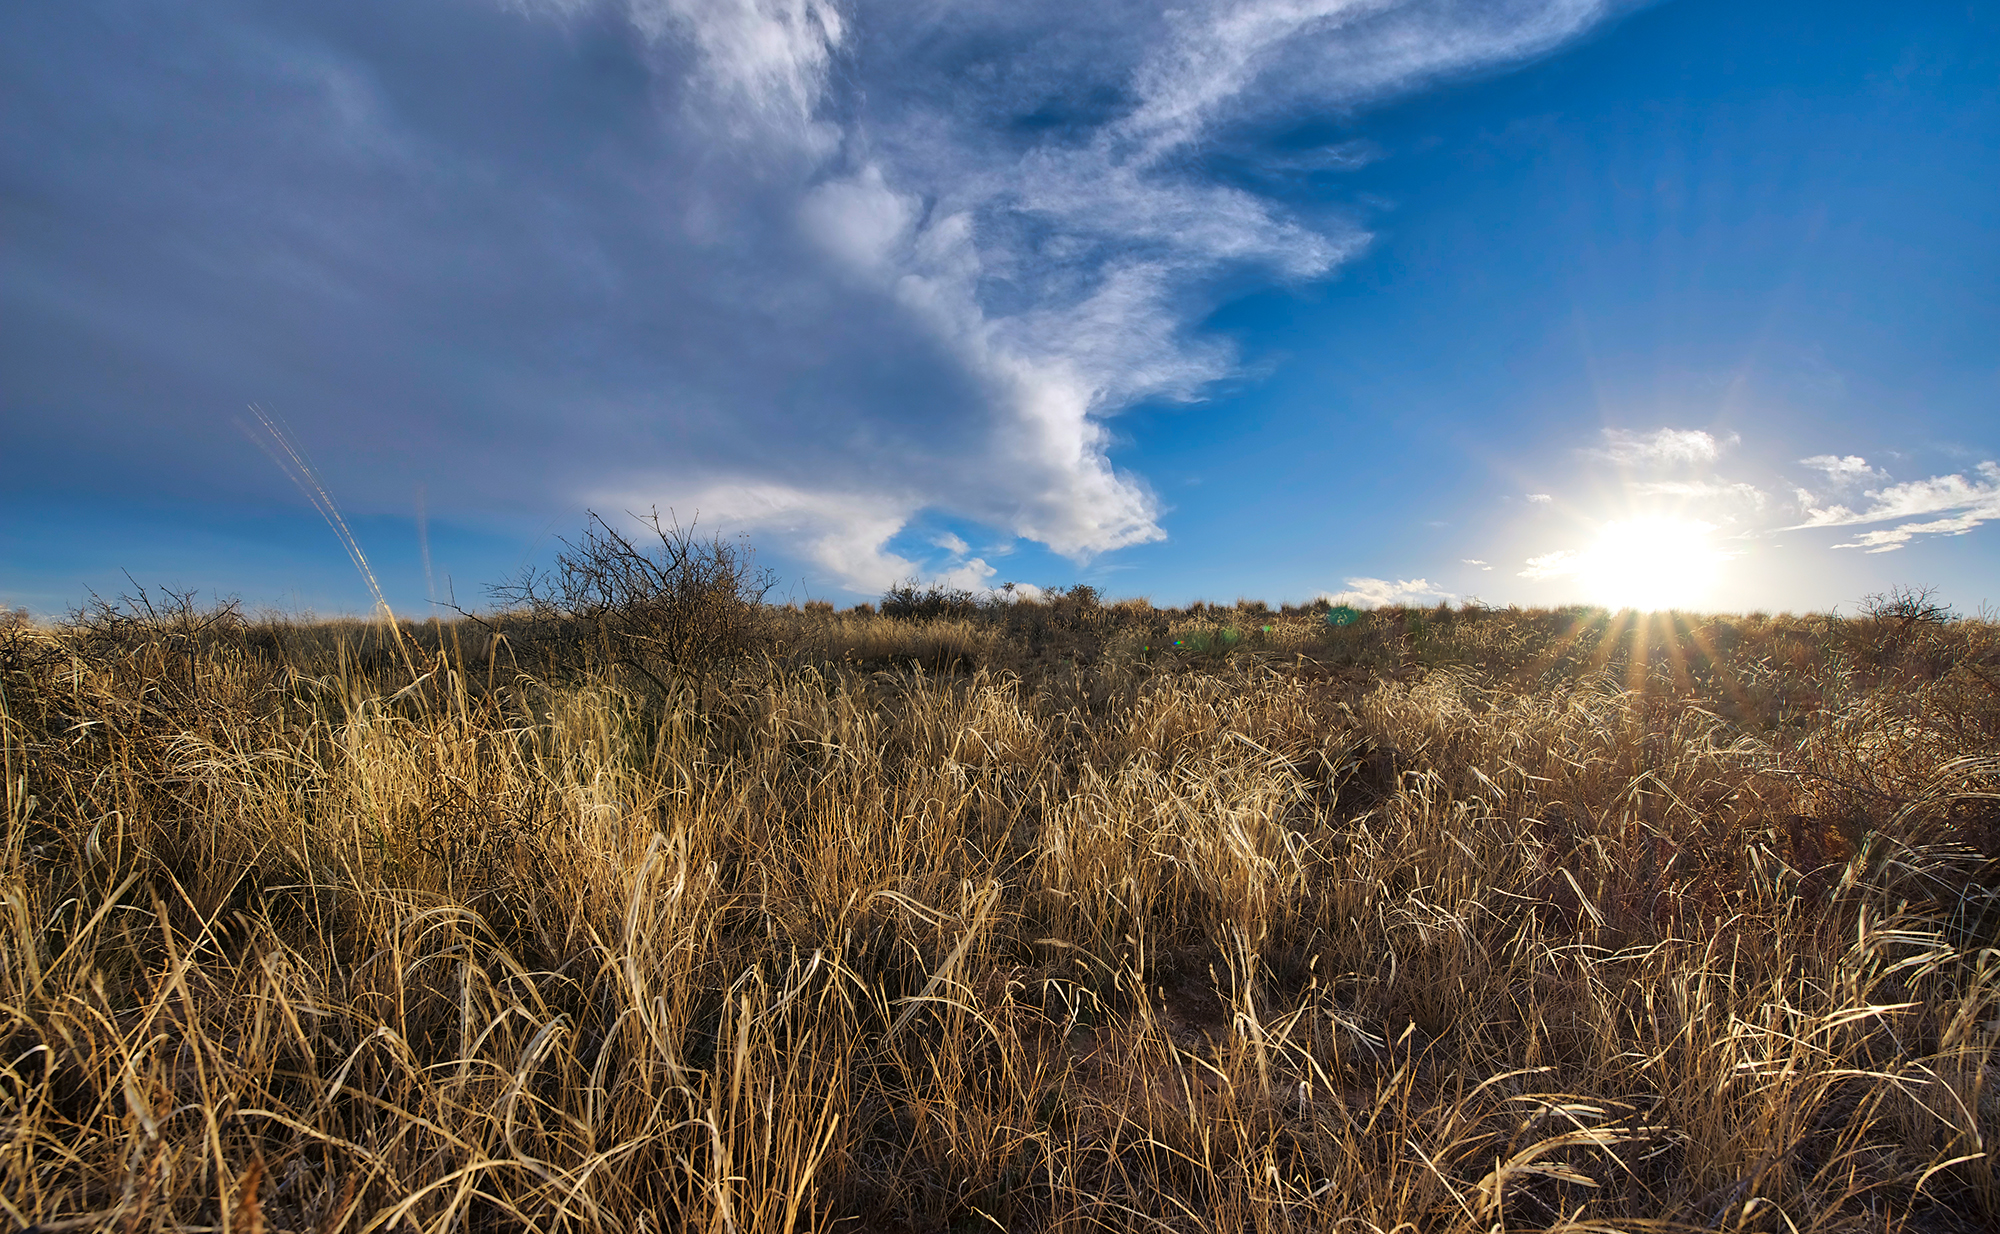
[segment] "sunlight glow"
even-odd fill
[[[1699,608],[1706,600],[1728,554],[1715,547],[1708,538],[1715,529],[1712,524],[1668,516],[1646,516],[1604,524],[1595,545],[1582,556],[1577,573],[1593,602],[1615,609],[1626,608],[1642,610]]]

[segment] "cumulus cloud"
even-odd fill
[[[1335,592],[1322,592],[1318,598],[1334,604],[1344,604],[1362,608],[1372,608],[1392,606],[1427,607],[1442,603],[1456,602],[1459,596],[1433,586],[1425,579],[1388,580],[1366,577],[1349,577],[1344,579],[1346,590]]]
[[[1918,537],[1963,535],[1988,521],[2000,519],[2000,463],[1990,460],[1979,463],[1974,480],[1956,473],[1864,491],[1867,503],[1859,511],[1842,504],[1819,506],[1810,504],[1811,494],[1802,491],[1799,497],[1807,503],[1805,520],[1785,530],[1854,526],[1908,519],[1896,527],[1864,532],[1834,548],[1858,548],[1871,553],[1896,551]],[[1936,514],[1950,514],[1945,518],[1924,518]]]
[[[699,488],[669,485],[682,496],[682,502],[671,509],[674,517],[707,528],[720,528],[783,541],[827,573],[859,591],[879,591],[896,582],[924,574],[921,563],[887,550],[885,546],[916,509],[915,499],[865,492],[841,493],[745,479],[734,482],[718,481]],[[650,508],[653,485],[636,491],[591,493],[591,504],[606,510],[638,511]]]
[[[118,439],[126,475],[147,475],[165,457],[218,490],[271,487],[222,465],[185,425],[254,399],[287,415],[356,513],[399,509],[422,480],[440,517],[487,518],[577,504],[691,509],[808,563],[824,580],[866,592],[922,566],[902,539],[920,512],[942,513],[1079,559],[1163,537],[1160,502],[1144,479],[1114,464],[1108,419],[1139,400],[1194,399],[1235,365],[1228,345],[1196,328],[1227,281],[1320,278],[1368,242],[1337,216],[1302,216],[1272,192],[1203,170],[1210,154],[1325,171],[1373,158],[1366,142],[1278,153],[1269,137],[1304,111],[1352,108],[1467,68],[1515,61],[1559,45],[1602,18],[1613,0],[1287,0],[933,5],[912,0],[498,0],[487,10],[359,0],[345,6],[166,6],[141,30],[110,0],[81,0],[35,18],[34,38],[0,38],[0,69],[37,124],[0,129],[35,239],[0,254],[0,312],[47,325],[0,341],[0,362],[82,442]],[[54,363],[118,347],[127,364]],[[974,557],[948,567],[968,579],[992,573]]]
[[[1492,568],[1490,564],[1484,560],[1471,558],[1464,558],[1460,560],[1464,564],[1484,570],[1490,571]]]
[[[807,192],[799,208],[802,226],[826,251],[860,272],[879,271],[890,264],[909,237],[921,203],[888,189],[879,167],[871,163],[856,175],[823,183]]]
[[[1049,590],[1032,584],[1009,581],[989,589],[985,594],[989,598],[1000,603],[1037,602],[1050,598],[1051,594]]]
[[[1548,505],[1553,503],[1553,495],[1548,493],[1531,493],[1526,495],[1526,500],[1532,504],[1541,505]]]
[[[1698,465],[1714,462],[1725,448],[1737,444],[1738,438],[1734,435],[1720,441],[1705,430],[1662,428],[1644,433],[1610,428],[1604,429],[1602,445],[1585,450],[1586,454],[1624,467],[1642,469]]]
[[[991,592],[997,570],[982,559],[975,557],[928,575],[930,579],[946,587],[977,593]]]

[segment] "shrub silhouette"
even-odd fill
[[[656,510],[638,520],[650,533],[643,546],[593,512],[579,541],[565,541],[552,572],[525,570],[515,581],[492,588],[492,595],[510,610],[491,624],[517,647],[551,670],[581,670],[595,664],[631,670],[663,690],[674,672],[739,657],[768,643],[772,625],[763,601],[775,582],[773,574],[755,568],[753,550],[746,544],[697,535],[694,523],[662,522]]]
[[[979,609],[978,600],[971,592],[934,582],[921,587],[917,579],[910,579],[889,588],[880,599],[880,612],[885,616],[908,620],[970,616]]]

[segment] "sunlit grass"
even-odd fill
[[[1035,610],[926,623],[869,615],[777,612],[770,655],[651,683],[593,672],[545,680],[489,631],[412,628],[399,649],[368,628],[13,630],[0,634],[6,809],[0,916],[0,1204],[20,1227],[135,1230],[1006,1230],[1981,1229],[2000,1217],[1987,1140],[2000,1126],[1992,1053],[2000,1018],[1993,856],[2000,855],[2000,641],[1988,625],[1447,610],[1382,611],[1335,629],[1316,611],[1237,606],[1188,612]]]

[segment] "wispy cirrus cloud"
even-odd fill
[[[1582,450],[1585,456],[1632,468],[1664,468],[1712,464],[1725,449],[1738,444],[1739,438],[1734,434],[1720,440],[1706,430],[1663,428],[1647,432],[1608,428],[1602,430],[1602,444]]]
[[[1770,494],[1755,484],[1716,478],[1706,480],[1641,482],[1630,485],[1630,491],[1639,498],[1670,498],[1682,503],[1701,506],[1712,510],[1731,509],[1751,514],[1762,513],[1771,503]]]
[[[1857,510],[1844,504],[1812,505],[1810,493],[1801,492],[1807,518],[1786,530],[1855,526],[1909,519],[1895,527],[1864,532],[1834,548],[1858,548],[1870,553],[1893,552],[1921,537],[1963,535],[1986,522],[2000,519],[2000,462],[1989,460],[1978,464],[1973,480],[1956,473],[1864,491],[1867,503]],[[1850,455],[1848,459],[1865,467],[1863,461]],[[1945,518],[1925,518],[1937,514],[1947,514]]]

